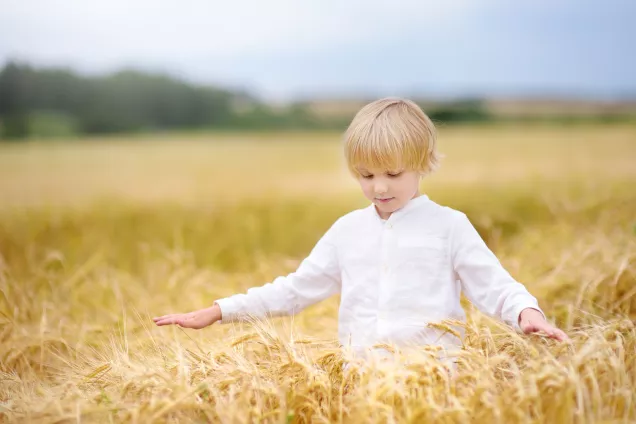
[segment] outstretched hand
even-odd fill
[[[562,342],[569,340],[569,338],[566,333],[548,323],[544,318],[543,314],[537,310],[532,308],[527,308],[522,310],[519,317],[519,326],[524,333],[527,334],[542,331],[552,338]]]
[[[153,318],[153,320],[157,326],[170,325],[174,324],[184,328],[200,329],[208,326],[221,319],[222,317],[220,307],[216,304],[213,306],[203,309],[187,313],[177,314],[170,314]]]

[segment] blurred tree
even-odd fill
[[[494,118],[485,108],[482,101],[477,99],[467,99],[465,100],[452,102],[441,104],[436,107],[428,109],[428,116],[435,122],[446,123],[469,122],[481,122],[494,120]]]
[[[67,69],[34,69],[27,65],[10,62],[0,71],[0,139],[19,139],[31,136],[46,137],[59,137],[78,134],[129,132],[180,129],[199,129],[212,128],[225,129],[274,130],[320,129],[339,130],[346,128],[353,115],[348,113],[325,115],[312,112],[311,102],[298,102],[286,107],[271,107],[246,93],[207,86],[195,86],[169,76],[126,70],[102,77],[82,77]],[[458,101],[421,104],[433,120],[440,123],[477,122],[512,120],[546,121],[564,123],[595,119],[601,122],[634,120],[633,114],[604,114],[593,117],[588,116],[560,115],[506,117],[493,115],[478,98]]]
[[[104,133],[183,128],[226,127],[241,124],[234,109],[235,99],[243,102],[256,101],[242,93],[207,87],[195,87],[167,76],[149,74],[128,70],[104,77],[88,78],[81,77],[66,69],[35,70],[28,66],[10,62],[0,71],[0,124],[3,138],[23,138],[32,134],[35,128],[39,136],[67,134],[71,129],[86,133]],[[53,129],[49,135],[47,128]]]
[[[0,135],[4,138],[24,138],[28,133],[28,119],[27,114],[31,93],[29,89],[31,87],[29,80],[32,76],[29,68],[23,67],[13,63],[9,63],[0,73],[0,120],[1,124],[0,131]]]

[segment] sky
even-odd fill
[[[547,96],[603,99],[636,98],[636,55],[633,46],[636,39],[636,0],[554,0],[550,1],[470,0],[419,1],[379,0],[307,0],[228,1],[98,0],[0,0],[0,65],[15,59],[40,67],[65,66],[87,75],[110,73],[124,68],[166,73],[196,83],[244,89],[269,100],[390,95],[412,95],[436,97],[497,96]]]

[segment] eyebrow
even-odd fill
[[[403,169],[399,168],[401,169],[395,169],[383,171],[386,173],[398,173],[403,172]],[[357,168],[358,172],[371,174],[373,173],[368,170],[363,168]]]

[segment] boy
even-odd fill
[[[359,111],[346,131],[344,139],[345,157],[350,171],[359,183],[365,196],[373,203],[364,209],[356,210],[338,219],[320,240],[295,272],[241,294],[217,300],[212,307],[189,313],[164,315],[153,320],[158,326],[176,324],[182,327],[199,329],[218,321],[225,323],[245,318],[248,314],[260,317],[295,314],[308,306],[337,293],[341,294],[338,331],[341,344],[359,352],[378,343],[394,343],[399,346],[436,344],[452,349],[462,346],[460,338],[426,324],[447,319],[466,320],[460,302],[461,290],[483,312],[496,316],[525,333],[543,331],[550,337],[562,341],[569,339],[564,332],[548,323],[535,298],[505,270],[483,241],[464,213],[437,204],[418,191],[421,178],[436,169],[439,162],[434,125],[415,103],[405,99],[387,98],[372,102]]]

